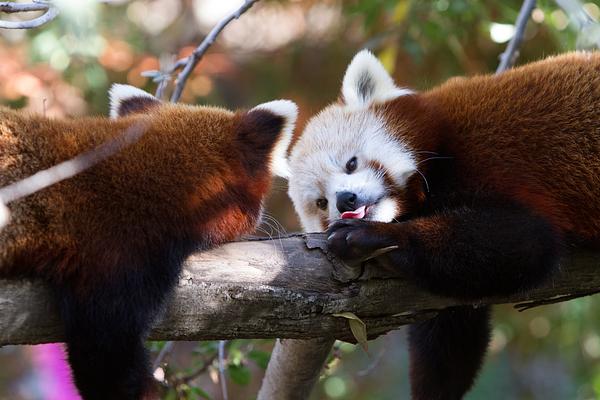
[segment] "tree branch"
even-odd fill
[[[218,36],[227,25],[232,21],[238,18],[255,4],[259,0],[245,0],[242,6],[234,12],[223,19],[212,29],[206,37],[190,56],[175,63],[172,68],[172,74],[179,68],[183,67],[183,70],[178,75],[175,89],[171,97],[171,102],[177,102],[180,98],[187,80],[191,73],[208,49],[215,41]]]
[[[221,393],[223,400],[228,400],[228,393],[226,377],[225,372],[225,350],[226,340],[220,340],[218,346],[218,362],[219,380],[221,391]]]
[[[0,12],[7,13],[31,12],[34,11],[47,11],[50,6],[46,3],[42,2],[26,3],[16,3],[12,1],[7,1],[5,2],[0,2]]]
[[[497,74],[501,73],[513,66],[519,54],[519,49],[523,40],[526,26],[533,9],[537,1],[533,0],[524,0],[521,8],[519,12],[515,26],[515,32],[506,49],[500,56],[500,62],[495,73]]]
[[[271,358],[256,400],[284,399],[289,400],[302,400],[308,398],[313,387],[319,377],[321,370],[334,343],[334,339],[330,338],[284,340],[278,339],[272,352]]]
[[[13,13],[37,11],[44,11],[46,12],[36,18],[25,21],[12,21],[0,20],[0,28],[9,29],[29,29],[38,27],[51,21],[57,17],[59,12],[58,8],[46,2],[40,2],[26,3],[0,2],[0,12],[9,13]]]
[[[231,243],[217,249],[192,256],[188,260],[171,303],[152,331],[150,340],[204,340],[246,338],[335,338],[354,341],[347,321],[331,314],[351,311],[364,321],[371,339],[401,326],[433,317],[440,310],[450,306],[471,304],[475,307],[489,304],[520,303],[530,306],[562,300],[564,296],[577,297],[585,296],[600,290],[599,255],[581,253],[565,261],[562,269],[552,281],[533,291],[500,298],[490,298],[472,303],[433,295],[414,286],[410,280],[401,278],[401,269],[387,272],[374,264],[365,266],[363,274],[348,268],[334,259],[325,250],[326,237],[322,234],[309,234],[271,240],[259,240]],[[55,302],[46,286],[38,282],[0,281],[0,344],[30,344],[63,341],[64,337]],[[355,280],[340,282],[340,277],[359,277]]]

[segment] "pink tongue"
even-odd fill
[[[366,206],[363,206],[353,211],[347,211],[341,214],[341,218],[344,219],[361,219],[365,217],[366,211]]]

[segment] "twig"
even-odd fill
[[[198,377],[208,370],[209,367],[211,366],[215,359],[217,359],[218,353],[215,353],[208,358],[203,360],[203,365],[194,371],[186,375],[174,379],[176,384],[172,385],[176,387],[182,384],[187,384],[191,381]]]
[[[546,299],[525,302],[519,303],[514,305],[514,308],[521,312],[540,306],[554,304],[563,302],[600,293],[600,290],[593,290],[588,293],[584,294],[575,294],[559,295]]]
[[[222,395],[223,400],[228,400],[228,395],[226,379],[225,374],[225,346],[228,340],[220,340],[218,348],[218,358],[219,378]]]
[[[28,177],[0,189],[0,202],[8,203],[29,195],[61,181],[74,176],[93,166],[137,141],[143,134],[147,127],[145,123],[137,122],[128,128],[123,134],[104,143],[95,148],[45,170],[40,171]]]
[[[594,18],[590,16],[590,15],[583,6],[582,2],[578,0],[555,0],[556,4],[563,9],[563,10],[576,25],[580,31],[584,29],[587,25],[597,24]]]
[[[12,21],[0,20],[0,28],[9,29],[29,29],[38,27],[51,21],[57,17],[59,13],[59,11],[57,7],[45,2],[37,1],[39,2],[27,3],[0,2],[0,12],[9,13],[13,13],[37,11],[45,11],[45,13],[38,17],[27,21]]]
[[[0,20],[0,28],[9,29],[32,29],[43,25],[55,19],[59,15],[60,11],[56,6],[51,5],[48,0],[33,0],[33,3],[16,3],[12,1],[8,1],[0,2],[0,12],[7,13],[15,13],[39,11],[47,11],[39,17],[26,21],[12,21]],[[109,4],[115,3],[115,0],[97,0],[98,3]]]
[[[177,102],[180,98],[187,80],[189,76],[204,54],[213,43],[221,32],[232,20],[237,19],[250,8],[259,0],[245,0],[243,5],[237,10],[223,19],[213,28],[202,42],[185,61],[181,60],[174,64],[174,68],[183,66],[183,70],[179,73],[174,91],[171,97],[171,102]]]
[[[152,367],[152,371],[155,371],[161,364],[166,355],[170,353],[174,347],[174,342],[172,341],[167,341],[164,345],[163,347],[154,361]]]
[[[519,48],[522,42],[526,26],[529,18],[536,3],[536,0],[524,0],[524,1],[517,17],[515,33],[511,39],[505,51],[500,56],[500,61],[495,74],[499,74],[512,67],[516,61],[519,53]]]
[[[25,3],[17,3],[10,1],[11,2],[0,2],[0,12],[7,13],[29,12],[34,11],[45,11],[49,9],[49,4],[43,2]]]

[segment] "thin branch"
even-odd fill
[[[209,367],[211,366],[215,359],[217,359],[218,353],[215,353],[208,358],[203,360],[203,365],[194,371],[181,377],[175,378],[175,383],[173,386],[177,386],[183,384],[187,384],[201,375],[208,370]]]
[[[163,347],[154,361],[152,367],[152,371],[155,371],[161,364],[164,358],[173,350],[174,346],[174,342],[172,341],[167,341],[164,345]]]
[[[590,296],[595,294],[600,293],[600,289],[595,289],[585,293],[572,294],[560,295],[554,296],[547,299],[543,299],[520,303],[514,305],[514,308],[521,312],[537,307],[545,305],[549,305],[564,302],[578,298]]]
[[[15,13],[39,11],[45,11],[45,13],[38,17],[27,21],[12,21],[0,20],[0,28],[9,29],[32,29],[43,25],[55,19],[59,15],[60,11],[56,6],[51,5],[49,1],[45,0],[35,0],[31,3],[16,3],[12,1],[8,1],[0,2],[0,12],[5,13]],[[99,3],[108,4],[117,3],[114,0],[95,0]]]
[[[225,346],[227,342],[226,340],[220,340],[218,347],[218,359],[219,379],[222,395],[223,400],[228,400],[228,394],[226,378],[225,373]]]
[[[250,8],[259,0],[245,0],[244,4],[237,10],[223,19],[213,28],[202,42],[185,61],[181,60],[174,64],[174,68],[178,68],[183,65],[183,69],[178,75],[175,89],[171,97],[171,102],[177,102],[181,96],[185,85],[191,73],[208,49],[215,41],[218,36],[222,31],[232,20],[237,19]]]
[[[25,3],[16,3],[11,1],[9,2],[0,2],[0,12],[7,13],[32,12],[30,11],[47,11],[49,7],[49,4],[43,2]]]
[[[58,8],[45,2],[24,3],[4,2],[0,2],[0,12],[9,13],[13,13],[37,11],[46,11],[41,16],[25,21],[14,21],[0,20],[0,28],[9,29],[30,29],[38,27],[47,23],[53,20],[58,16],[59,12]]]
[[[524,0],[521,8],[519,12],[515,26],[515,32],[506,49],[500,56],[500,61],[495,74],[499,74],[512,67],[518,58],[520,46],[523,40],[526,26],[533,9],[536,4],[536,0]]]
[[[583,6],[582,2],[578,0],[555,0],[556,4],[563,9],[563,10],[576,25],[580,31],[584,29],[587,25],[597,24],[597,22],[587,11]]]

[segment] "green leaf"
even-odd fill
[[[233,382],[239,385],[243,385],[244,386],[250,383],[251,378],[251,374],[250,370],[246,367],[242,365],[235,365],[229,364],[228,369],[229,375]]]
[[[368,352],[368,344],[366,326],[364,322],[353,313],[349,312],[339,313],[333,314],[334,317],[340,317],[348,319],[351,331],[354,337],[364,350],[366,352]]]
[[[193,387],[191,388],[190,388],[189,392],[195,396],[195,398],[201,398],[209,400],[212,400],[212,398],[209,394],[199,387]]]
[[[177,398],[177,393],[173,388],[169,388],[169,389],[167,393],[164,398],[164,400],[176,400]]]
[[[252,350],[248,353],[247,357],[252,360],[260,367],[263,369],[266,369],[268,365],[270,358],[270,353],[264,351],[258,350]]]

